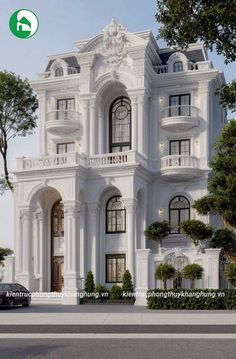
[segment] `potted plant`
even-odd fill
[[[196,279],[201,279],[203,274],[203,268],[199,265],[195,263],[193,264],[189,264],[184,267],[182,273],[183,278],[191,280],[190,281],[190,288],[193,289],[194,289],[194,283]]]
[[[157,266],[155,273],[155,278],[163,281],[164,290],[168,289],[167,288],[167,280],[173,278],[174,278],[176,270],[175,269],[173,266],[167,263],[161,263],[161,264]]]
[[[170,231],[170,226],[168,221],[162,221],[160,222],[156,221],[149,225],[147,229],[144,231],[144,235],[150,240],[153,240],[159,244],[159,252],[161,256],[162,249],[162,245],[163,239],[169,235]]]

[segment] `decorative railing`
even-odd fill
[[[173,117],[186,116],[193,117],[197,118],[199,115],[199,110],[197,107],[190,105],[182,105],[178,106],[173,106],[167,107],[163,109],[161,114],[161,118]]]
[[[32,158],[26,158],[22,157],[17,159],[17,171],[28,170],[36,170],[52,168],[63,167],[68,167],[80,165],[86,168],[91,167],[95,168],[112,166],[116,166],[127,164],[141,164],[145,167],[147,167],[147,160],[143,156],[139,154],[134,151],[128,151],[124,152],[96,155],[88,157],[74,152],[44,156]]]
[[[47,117],[47,121],[79,121],[80,119],[80,113],[74,110],[56,110],[48,112]]]
[[[171,156],[166,156],[161,158],[161,169],[173,167],[187,167],[198,168],[199,166],[199,161],[197,157],[186,155],[169,155]]]
[[[72,153],[59,154],[44,156],[32,158],[17,158],[17,170],[37,170],[51,168],[72,166],[81,165],[86,167],[86,158],[74,152],[70,152]]]
[[[186,70],[184,71],[195,71],[199,70],[199,71],[203,70],[207,70],[213,67],[211,61],[205,61],[193,63],[194,62],[189,61],[187,64]],[[162,74],[171,73],[175,74],[178,72],[173,72],[173,67],[169,72],[168,70],[168,66],[167,64],[165,65],[159,65],[154,67],[155,70],[157,74]],[[183,72],[182,70],[181,72]]]

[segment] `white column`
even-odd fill
[[[99,227],[99,212],[100,208],[99,203],[95,202],[96,203],[88,203],[88,228],[87,241],[88,245],[87,252],[87,260],[88,258],[87,267],[87,271],[91,270],[92,271],[94,275],[94,279],[96,284],[99,284],[100,276],[100,269],[99,271],[100,265],[100,250],[99,252],[100,245],[100,241],[99,236],[100,232]]]
[[[32,265],[32,238],[33,232],[32,228],[33,226],[32,209],[28,208],[21,210],[20,215],[21,224],[20,233],[20,239],[21,247],[19,252],[19,256],[17,259],[19,263],[18,264],[19,271],[16,276],[17,281],[31,291],[32,283],[33,270]]]
[[[145,93],[138,95],[138,151],[143,154],[146,154],[147,138],[147,127],[145,123],[145,121],[147,121],[145,110],[146,110],[146,99],[147,101],[146,95]]]
[[[132,109],[131,113],[132,117],[131,119],[132,127],[131,131],[132,135],[132,150],[137,150],[137,141],[138,123],[138,118],[137,114],[138,114],[137,102],[137,98],[136,96],[132,96],[131,99],[131,105]]]
[[[44,291],[43,290],[44,272],[43,274],[44,263],[43,263],[46,259],[43,252],[44,248],[44,235],[43,237],[44,229],[44,214],[43,212],[39,212],[35,214],[35,221],[34,242],[34,246],[33,250],[34,254],[34,276],[37,283],[37,288],[34,288],[40,291]]]
[[[135,283],[135,242],[136,230],[135,232],[136,226],[136,214],[137,202],[135,199],[131,199],[123,198],[124,203],[126,208],[126,223],[127,231],[126,229],[127,235],[127,257],[126,266],[132,275],[133,283]]]
[[[47,92],[45,91],[40,91],[40,93],[38,92],[39,115],[40,121],[40,153],[43,155],[47,153],[47,133],[45,125],[46,119],[47,121],[46,115],[47,117]]]
[[[96,114],[96,103],[95,99],[91,99],[93,100],[90,100],[90,155],[93,155],[97,153],[97,142],[98,134]]]
[[[82,106],[82,153],[84,153],[87,155],[89,152],[89,115],[90,117],[89,110],[89,100],[84,99],[84,100],[81,99],[82,104],[81,108]]]
[[[86,206],[84,205],[80,205],[80,216],[79,220],[80,226],[79,231],[80,229],[80,274],[81,278],[85,278],[86,274],[86,224],[85,226],[86,220]]]
[[[76,296],[78,290],[79,282],[78,284],[79,276],[79,251],[80,247],[79,228],[79,208],[77,203],[68,204],[64,202],[64,220],[65,222],[64,227],[65,231],[64,242],[64,287],[63,292],[69,292],[73,294],[70,296],[65,296],[63,299],[64,304],[75,304],[78,302],[78,298]]]
[[[200,154],[201,162],[200,164],[201,168],[206,168],[209,164],[208,165],[209,160],[210,148],[209,138],[210,134],[210,129],[209,125],[210,119],[209,96],[210,91],[209,86],[210,86],[208,82],[200,84],[199,89],[198,95],[199,97],[199,103],[201,108],[201,112],[200,116],[204,119],[204,121],[200,121],[201,130],[200,141],[199,146],[200,144]]]
[[[208,249],[205,249],[205,254],[207,257],[207,268],[205,265],[204,272],[204,277],[205,281],[204,286],[206,288],[215,289],[219,289],[219,258],[221,250],[220,248],[212,248]]]
[[[140,250],[136,250],[136,286],[135,290],[136,294],[136,298],[135,305],[146,305],[146,294],[149,286],[150,266],[149,264],[151,251],[150,249],[138,249]],[[150,274],[154,276],[154,272]]]

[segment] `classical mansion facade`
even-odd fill
[[[40,150],[38,158],[17,158],[15,201],[15,257],[7,257],[5,278],[15,280],[33,291],[68,291],[76,293],[82,290],[87,272],[92,269],[96,283],[108,286],[121,282],[125,268],[131,272],[136,292],[145,293],[148,288],[162,286],[154,277],[155,268],[158,263],[167,261],[174,264],[178,269],[186,263],[200,263],[204,268],[204,277],[198,281],[198,288],[219,288],[219,249],[197,250],[186,237],[178,232],[181,220],[199,218],[191,206],[194,200],[206,194],[209,174],[209,161],[212,155],[212,146],[226,120],[225,112],[218,103],[215,91],[224,81],[224,75],[214,68],[202,44],[192,44],[187,51],[180,52],[175,49],[160,49],[151,31],[130,32],[113,20],[99,35],[91,39],[75,42],[75,51],[50,56],[46,70],[31,84],[38,95],[39,109]],[[171,233],[164,241],[161,253],[156,243],[145,239],[144,230],[149,224],[157,221],[168,220],[171,225]],[[77,300],[76,296],[63,298],[64,303],[73,303]],[[136,304],[145,304],[145,298],[137,296]],[[213,223],[216,219],[205,217],[206,223]]]

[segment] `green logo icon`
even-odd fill
[[[22,39],[26,39],[30,38],[34,35],[35,35],[38,29],[39,25],[39,21],[36,15],[31,10],[25,9],[20,9],[13,13],[10,19],[9,24],[10,29],[13,34],[17,37]]]

